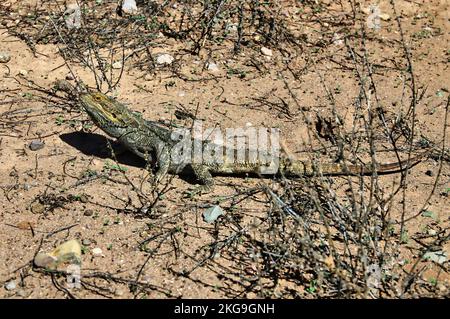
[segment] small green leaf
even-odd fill
[[[64,124],[65,120],[62,116],[58,116],[55,120],[55,124],[59,126],[63,124]]]
[[[407,231],[403,231],[402,235],[401,233],[401,237],[400,239],[401,243],[407,244],[409,240],[408,232]]]
[[[436,218],[436,216],[434,212],[430,211],[425,211],[420,214],[424,217],[425,217],[434,218],[432,219]]]
[[[313,279],[310,283],[308,288],[306,288],[306,291],[312,294],[316,291],[316,281],[314,280]]]

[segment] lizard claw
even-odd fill
[[[212,190],[212,188],[208,185],[202,185],[194,187],[192,190],[185,191],[182,193],[186,196],[183,197],[191,198],[196,197],[194,196],[199,195],[211,192]]]

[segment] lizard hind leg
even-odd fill
[[[194,191],[190,192],[192,196],[192,194],[203,193],[207,193],[213,190],[214,185],[214,181],[208,167],[204,165],[198,164],[191,164],[192,170],[196,179],[201,185],[195,188]]]

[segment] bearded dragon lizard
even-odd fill
[[[146,120],[116,100],[100,92],[84,93],[77,92],[73,86],[65,80],[56,82],[55,88],[66,92],[77,98],[82,106],[96,126],[103,130],[107,135],[115,139],[127,149],[147,161],[155,160],[157,165],[155,176],[155,182],[159,181],[168,173],[178,174],[186,168],[190,168],[198,181],[203,185],[197,190],[206,192],[212,189],[214,182],[211,174],[265,174],[261,168],[265,168],[267,164],[260,161],[237,161],[224,155],[221,161],[196,163],[189,162],[181,163],[172,163],[171,152],[179,141],[173,138],[171,129],[156,122]],[[364,175],[373,174],[375,169],[377,174],[383,174],[400,172],[418,163],[421,156],[405,161],[387,164],[365,165],[356,165],[336,163],[323,163],[317,164],[311,161],[294,160],[287,158],[277,158],[278,167],[276,173],[286,176],[314,176],[319,174],[326,175]]]

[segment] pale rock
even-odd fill
[[[81,246],[77,240],[70,240],[55,248],[49,255],[56,258],[57,259],[59,263],[68,261],[68,262],[77,264],[81,263]]]
[[[266,56],[270,57],[273,56],[273,53],[271,49],[265,47],[261,47],[261,53]]]
[[[51,265],[57,261],[57,259],[56,258],[44,253],[39,253],[35,256],[34,261],[34,263],[36,267],[44,268],[48,268]]]
[[[81,264],[81,246],[77,240],[70,240],[58,246],[51,252],[47,254],[45,253],[39,253],[35,256],[34,261],[35,266],[54,270],[55,269],[64,270],[67,266],[72,264],[79,265]]]
[[[156,64],[161,65],[169,65],[174,61],[174,57],[169,54],[165,53],[163,54],[159,54],[156,58]]]
[[[11,280],[12,281],[7,282],[5,285],[5,289],[9,291],[16,289],[16,284],[15,282]]]
[[[71,3],[73,4],[68,4],[64,13],[64,18],[66,26],[69,29],[77,29],[81,27],[81,10],[78,4],[76,3]]]
[[[203,217],[206,223],[212,223],[216,221],[218,217],[224,214],[224,213],[221,207],[217,205],[214,206],[209,208],[203,213]]]
[[[435,262],[439,264],[444,264],[447,260],[447,255],[446,251],[440,250],[436,251],[430,251],[426,252],[423,256],[423,259],[428,260]]]
[[[92,253],[94,257],[99,257],[103,256],[103,252],[100,248],[96,247],[97,248],[92,249]]]
[[[343,38],[342,40],[342,35],[341,35],[337,33],[335,33],[332,40],[334,45],[342,45],[344,42]]]
[[[218,65],[217,64],[212,62],[208,62],[206,66],[208,70],[212,72],[216,72],[219,71]]]
[[[10,61],[11,57],[9,53],[5,52],[0,52],[0,63],[6,63]]]
[[[389,14],[383,13],[381,14],[379,14],[380,19],[384,21],[389,21],[391,18]]]
[[[122,4],[122,8],[121,8],[123,13],[126,14],[130,15],[135,14],[139,11],[138,10],[135,0],[124,0]]]
[[[375,17],[379,17],[381,20],[386,21],[390,20],[391,18],[389,14],[385,13],[381,13],[381,11],[378,7],[374,6],[370,6],[361,9],[363,13],[364,13],[367,15],[371,15],[375,14]]]

